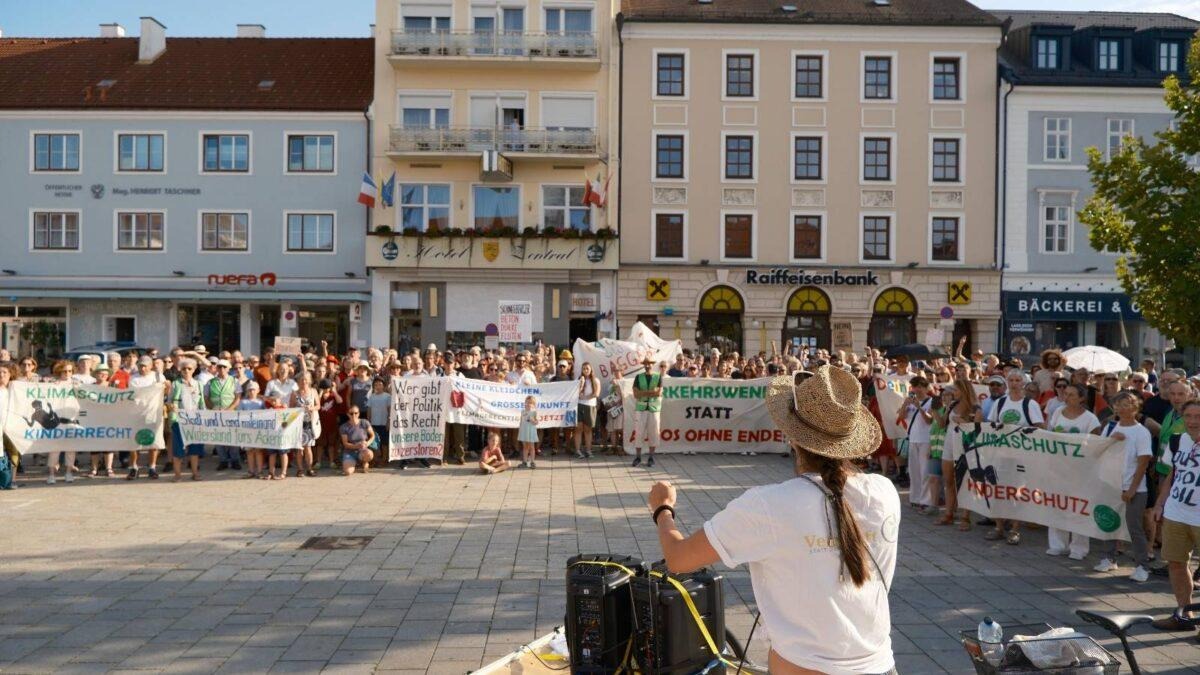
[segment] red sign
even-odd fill
[[[209,275],[207,278],[208,285],[213,286],[276,286],[277,277],[275,273],[264,273],[260,275],[240,275],[236,274],[220,275]]]

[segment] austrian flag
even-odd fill
[[[584,205],[593,205],[599,208],[604,208],[606,204],[608,187],[611,174],[601,183],[598,175],[594,183],[590,178],[585,180],[585,193],[583,199]]]
[[[360,193],[357,200],[360,203],[365,205],[369,208],[374,208],[376,203],[377,193],[377,188],[375,183],[369,173],[364,172],[362,183],[360,189]]]

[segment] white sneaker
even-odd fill
[[[56,482],[56,478],[54,474],[55,473],[50,473],[47,478],[46,483],[50,485],[54,485]]]
[[[1115,570],[1119,568],[1119,565],[1114,561],[1106,557],[1102,559],[1093,569],[1098,572],[1107,572]]]
[[[1130,576],[1129,579],[1135,582],[1142,583],[1149,581],[1149,571],[1139,564],[1134,570]]]
[[[75,480],[75,476],[74,472],[68,471],[65,476],[65,482],[69,483],[73,483]]]
[[[1072,560],[1079,561],[1086,559],[1086,554],[1082,554],[1070,553],[1067,557]]]
[[[1067,550],[1048,548],[1045,553],[1049,556],[1059,557],[1067,554]]]

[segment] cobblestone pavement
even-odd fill
[[[547,457],[536,469],[483,478],[463,467],[265,482],[209,473],[201,483],[100,478],[47,487],[36,473],[21,480],[22,489],[0,494],[0,672],[150,670],[171,672],[372,671],[463,673],[479,667],[561,624],[564,611],[563,569],[566,558],[580,551],[608,551],[659,558],[657,539],[643,502],[652,480],[666,477],[681,486],[680,517],[692,529],[747,487],[788,477],[791,464],[778,456],[663,456],[654,470],[634,469],[615,457],[581,461]],[[1121,575],[1092,573],[1096,554],[1082,563],[1044,556],[1044,532],[1028,532],[1019,548],[984,541],[982,527],[968,534],[937,527],[906,510],[892,604],[895,649],[901,673],[969,672],[969,664],[955,636],[988,613],[1004,624],[1038,621],[1075,624],[1074,607],[1163,613],[1171,606],[1165,578],[1138,586]],[[1138,629],[1136,654],[1149,672],[1200,672],[1200,645],[1191,636]],[[752,621],[753,599],[746,571],[729,572],[727,625],[744,640]],[[311,551],[300,546],[312,536],[373,536],[362,550]],[[763,662],[767,644],[756,636],[751,656]]]

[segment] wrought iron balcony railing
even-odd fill
[[[449,31],[421,32],[392,31],[392,56],[500,57],[594,59],[598,57],[596,34],[591,32],[542,33],[520,32],[483,32]]]

